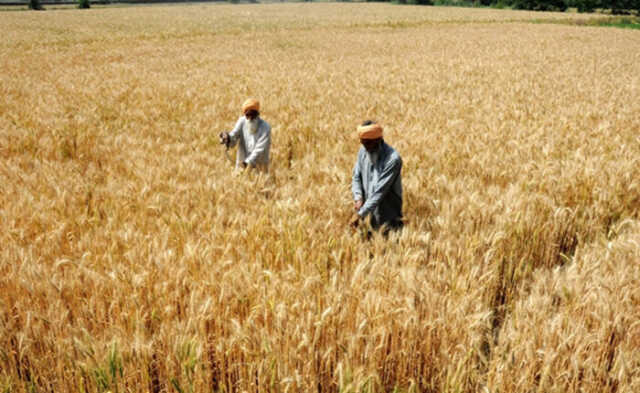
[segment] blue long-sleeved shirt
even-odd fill
[[[269,160],[269,156],[271,141],[271,126],[265,121],[258,117],[258,129],[254,134],[248,130],[246,116],[241,116],[238,120],[233,130],[229,133],[230,141],[229,146],[232,147],[238,144],[238,148],[236,156],[236,167],[240,167],[243,162],[249,165],[258,167],[268,172]]]
[[[353,171],[352,182],[352,190],[354,201],[363,200],[364,204],[357,213],[363,218],[370,214],[372,215],[372,226],[377,227],[385,224],[392,226],[399,224],[402,218],[402,187],[401,178],[402,160],[400,156],[393,148],[382,141],[378,153],[378,157],[375,163],[371,161],[370,156],[364,147],[360,148]]]

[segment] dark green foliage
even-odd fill
[[[435,0],[434,3],[435,5],[444,6],[451,6],[468,7],[472,7],[476,6],[477,3],[475,3],[471,0]]]
[[[78,0],[78,8],[83,9],[88,9],[91,7],[90,2],[90,0]]]
[[[575,8],[580,12],[609,11],[613,14],[625,14],[640,13],[640,0],[364,0],[367,1],[392,1],[399,4],[442,5],[448,6],[479,7],[508,8],[539,11],[566,11],[568,7]]]
[[[540,11],[564,11],[568,8],[567,3],[563,0],[512,0],[511,5],[514,9],[518,9]]]
[[[492,8],[501,9],[510,8],[508,0],[498,0],[496,1],[495,1],[490,5]]]
[[[32,10],[44,10],[44,9],[40,1],[41,0],[28,0],[28,8]]]
[[[550,11],[561,12],[565,11],[569,8],[574,8],[579,12],[595,12],[610,13],[616,15],[640,15],[640,0],[335,0],[338,1],[344,1],[387,2],[403,5],[424,5],[447,6],[472,7],[489,7],[502,9],[507,8],[538,11]],[[232,2],[238,2],[241,0],[228,0]],[[300,0],[303,1],[316,1],[314,0]],[[257,1],[255,0],[243,0],[246,1]]]
[[[610,8],[613,14],[629,14],[631,10],[640,11],[640,0],[603,0],[608,6],[602,8]]]
[[[568,4],[570,7],[574,7],[580,12],[593,12],[597,8],[602,8],[602,0],[570,0]]]

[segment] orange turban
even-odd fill
[[[250,110],[260,111],[260,104],[258,100],[253,98],[249,98],[243,103],[242,108],[243,113],[245,113]]]
[[[360,126],[357,128],[358,134],[360,139],[375,139],[382,138],[383,134],[383,127],[376,123],[365,126]]]

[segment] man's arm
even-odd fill
[[[255,166],[257,159],[270,147],[271,139],[270,140],[271,127],[266,123],[262,123],[266,125],[266,130],[257,140],[253,150],[245,160],[246,165]]]
[[[229,141],[228,146],[230,147],[234,147],[237,143],[241,136],[244,123],[244,117],[240,117],[236,123],[233,130],[229,133]]]
[[[352,184],[351,186],[354,202],[363,201],[363,190],[361,161],[360,157],[361,155],[359,151],[359,153],[356,162],[352,172]]]
[[[402,161],[400,157],[396,157],[388,162],[383,169],[380,174],[377,182],[374,186],[373,192],[365,202],[361,209],[358,211],[358,215],[363,218],[373,211],[379,204],[380,202],[390,189],[397,178],[400,174],[402,166]]]

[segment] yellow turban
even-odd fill
[[[243,103],[242,108],[243,113],[245,113],[250,110],[260,111],[260,104],[258,100],[253,98],[249,98]]]
[[[360,139],[375,139],[382,138],[383,134],[383,127],[376,123],[364,126],[360,126],[357,128],[358,134]]]

